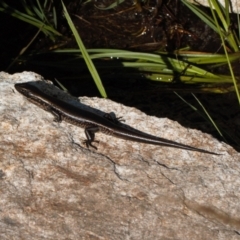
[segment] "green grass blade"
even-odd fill
[[[216,0],[208,0],[209,5],[212,13],[215,24],[217,28],[217,33],[222,34],[224,39],[226,39],[234,51],[235,52],[237,52],[239,49],[237,42],[234,37],[234,35],[230,29],[230,19],[226,19],[226,16],[223,15],[223,11],[229,18],[228,14],[225,13],[229,11],[229,9],[223,8],[223,6]],[[217,18],[220,19],[222,27],[223,25],[224,30],[221,28],[218,22]],[[215,10],[215,11],[213,10],[214,8]]]
[[[6,71],[8,71],[15,63],[19,58],[20,56],[24,54],[24,53],[34,41],[39,34],[41,30],[40,28],[37,33],[35,35],[30,41],[27,45],[27,46],[22,49],[18,55],[11,63],[7,68]]]
[[[238,30],[238,39],[240,39],[240,15],[238,9],[237,12],[238,13],[237,16]]]
[[[214,0],[208,0],[209,5],[211,9],[215,9],[215,11],[218,17],[221,21],[223,27],[226,33],[226,30],[227,32],[229,26],[226,20],[226,9],[224,9],[224,8],[218,1]],[[225,15],[222,14],[225,13]]]
[[[225,0],[225,6],[224,10],[225,10],[226,21],[228,26],[230,26],[231,22],[230,16],[229,12],[230,8],[229,0]]]
[[[42,8],[38,0],[37,1],[37,6],[35,5],[34,4],[31,0],[30,3],[33,10],[40,20],[41,19],[43,21],[47,20],[46,19]]]
[[[30,8],[29,9],[28,5],[25,0],[20,0],[22,5],[24,9],[28,15],[34,16],[34,14]],[[3,1],[2,6],[4,3]]]
[[[181,52],[177,55],[182,59],[185,61],[192,63],[199,64],[212,64],[227,63],[227,59],[225,54],[208,54],[210,53],[202,54],[191,54],[191,52],[187,53],[181,53]],[[229,60],[232,62],[237,60],[240,59],[240,52],[235,52],[237,53],[233,53],[229,54]]]
[[[229,68],[232,78],[233,83],[235,88],[235,90],[239,104],[240,104],[240,96],[237,82],[231,66],[231,63],[229,59],[228,52],[226,48],[224,40],[224,36],[221,34],[220,30],[219,30],[219,34],[222,42],[223,47],[227,60]],[[209,2],[211,11],[217,27],[218,27],[218,29],[220,29],[220,27],[216,17],[215,13],[212,8],[211,2]]]
[[[198,103],[202,108],[205,113],[210,121],[214,127],[218,132],[220,136],[224,139],[225,142],[227,142],[220,130],[217,125],[212,118],[206,109],[198,98],[192,93],[193,96]]]
[[[57,30],[57,15],[55,6],[53,6],[53,18],[54,26]]]
[[[64,13],[64,14],[71,29],[77,42],[77,43],[89,70],[92,76],[99,91],[101,95],[105,98],[107,97],[107,95],[103,86],[101,80],[95,67],[88,53],[85,48],[83,43],[73,23],[71,19],[63,2],[62,0],[62,2]]]
[[[10,7],[6,3],[2,2],[2,4],[3,8],[0,8],[0,11],[7,13],[8,13],[13,17],[18,18],[18,19],[28,23],[42,30],[43,33],[44,31],[44,34],[48,35],[53,38],[55,36],[53,35],[61,36],[61,34],[52,27],[53,26],[48,25],[31,15],[26,14],[19,11]]]
[[[126,51],[111,49],[87,49],[91,59],[115,59],[122,64],[123,67],[131,67],[136,69],[142,72],[148,72],[148,77],[150,80],[157,81],[171,82],[173,78],[172,75],[178,73],[178,75],[183,82],[190,83],[202,83],[200,82],[209,83],[227,83],[231,82],[231,77],[227,76],[219,76],[198,67],[190,64],[186,62],[174,59],[169,57],[165,54],[160,54],[146,53]],[[201,61],[201,55],[206,57],[202,57],[208,64],[208,61],[212,63],[216,64],[217,58],[221,57],[220,62],[226,62],[226,56],[221,54],[217,55],[211,54],[199,54],[197,59],[196,57],[196,62]],[[53,52],[58,53],[66,54],[64,53],[75,54],[68,61],[72,61],[72,67],[77,59],[82,57],[79,50],[73,49],[63,50],[57,50]],[[195,61],[193,56],[191,59],[188,54],[182,55],[178,55],[184,58],[184,57],[189,61]],[[240,53],[235,53],[231,55],[231,60],[239,59]],[[117,65],[111,64],[111,66],[104,64],[110,68],[116,68]],[[100,67],[103,68],[104,60],[103,60]],[[161,76],[162,73],[165,76]],[[167,78],[165,74],[168,74]],[[207,60],[210,59],[211,61]],[[99,61],[98,66],[99,68]]]
[[[126,0],[117,0],[117,1],[109,5],[108,7],[104,8],[99,7],[95,6],[97,8],[101,10],[108,10],[116,7],[120,4],[124,2]]]
[[[193,12],[204,22],[211,28],[215,31],[217,31],[217,27],[216,26],[213,18],[212,18],[208,15],[199,9],[196,5],[192,4],[189,2],[185,0],[180,0]]]
[[[217,126],[217,125],[213,120],[205,108],[201,103],[197,97],[193,94],[192,94],[193,96],[202,108],[207,116],[209,118],[207,118],[202,114],[198,111],[199,110],[183,98],[176,92],[174,92],[182,101],[195,111],[202,117],[207,120],[211,120],[210,121],[218,132],[221,137],[226,141],[226,140],[221,132]]]

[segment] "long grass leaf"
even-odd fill
[[[217,125],[213,120],[205,108],[194,94],[192,94],[193,96],[196,100],[200,106],[201,106],[208,118],[205,117],[197,108],[187,101],[176,92],[174,92],[175,94],[176,95],[186,104],[195,111],[202,117],[207,120],[211,120],[210,121],[213,125],[214,127],[218,132],[221,137],[226,141],[226,140],[221,132],[217,126]]]
[[[108,7],[103,8],[96,6],[95,7],[101,10],[108,10],[116,7],[120,4],[124,2],[126,0],[118,0],[116,1],[108,6]]]
[[[44,34],[48,35],[53,36],[52,34],[59,36],[61,36],[61,34],[52,27],[53,26],[47,25],[43,22],[31,15],[26,14],[12,8],[5,3],[3,3],[1,4],[5,7],[1,8],[0,7],[0,11],[7,13],[8,13],[13,17],[18,18],[18,19],[28,23],[40,29],[44,32]]]
[[[198,98],[192,93],[193,96],[198,103],[202,108],[208,118],[212,124],[219,134],[224,140],[226,142],[227,142],[220,130],[217,125],[212,118],[206,109]]]
[[[208,0],[209,6],[212,6],[213,10],[214,8],[217,15],[220,20],[223,27],[225,31],[226,32],[227,32],[229,25],[227,23],[225,14],[223,16],[223,12],[224,13],[226,13],[226,9],[224,9],[224,8],[218,0]]]
[[[211,28],[215,31],[217,31],[217,27],[216,26],[213,18],[212,18],[204,12],[197,7],[196,5],[192,4],[189,2],[185,0],[180,0],[193,12],[204,22]]]
[[[234,74],[233,71],[231,64],[231,63],[228,56],[228,52],[225,45],[224,40],[224,38],[219,29],[219,33],[222,43],[223,47],[227,60],[231,76],[232,76],[232,80],[235,88],[235,90],[239,104],[240,104],[240,96],[238,87],[236,79]],[[212,7],[211,2],[209,2],[210,8],[212,12],[213,17],[215,21],[217,28],[220,29],[219,23],[218,22],[216,18],[215,12],[214,12]]]
[[[101,95],[105,98],[107,97],[107,95],[103,86],[101,80],[95,67],[85,48],[83,43],[73,23],[71,19],[63,2],[62,0],[62,2],[64,13],[64,14],[71,29],[77,42],[77,43],[89,70],[94,80]]]

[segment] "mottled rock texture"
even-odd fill
[[[0,140],[0,239],[118,239],[148,239],[190,239],[240,239],[240,155],[230,147],[201,132],[184,128],[174,121],[148,116],[136,109],[127,107],[105,99],[80,97],[81,103],[106,112],[114,112],[118,116],[123,116],[126,124],[142,131],[193,146],[223,154],[218,156],[183,150],[149,145],[126,141],[99,133],[96,134],[98,150],[85,148],[82,142],[85,138],[83,129],[64,122],[60,123],[54,122],[52,115],[30,103],[14,89],[14,82],[38,81],[41,77],[33,73],[26,72],[19,74],[10,75],[0,72],[0,131],[1,135]],[[78,105],[77,99],[65,96],[66,100]]]

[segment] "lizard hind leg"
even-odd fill
[[[88,149],[90,146],[97,150],[97,146],[96,148],[93,144],[92,146],[92,142],[98,142],[100,141],[96,141],[95,138],[95,133],[99,131],[99,127],[94,126],[90,127],[85,128],[85,134],[87,139],[85,141],[84,139],[84,143]]]

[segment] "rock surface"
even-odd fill
[[[1,193],[0,206],[0,239],[150,239],[240,239],[240,154],[230,147],[199,131],[186,129],[173,121],[148,116],[136,109],[123,106],[106,99],[90,98],[84,97],[80,98],[81,103],[106,112],[112,112],[124,117],[126,124],[142,131],[193,146],[223,154],[218,156],[183,150],[149,145],[126,141],[99,133],[95,137],[100,141],[97,145],[98,149],[86,149],[82,142],[85,138],[83,129],[64,122],[60,123],[53,122],[53,116],[29,102],[14,89],[14,83],[41,80],[39,75],[27,72],[11,75],[1,72],[0,77],[0,89],[1,93],[0,112],[1,140],[0,149],[0,189]],[[64,95],[60,96],[73,104],[79,104],[78,100]],[[62,95],[55,88],[53,94]]]

